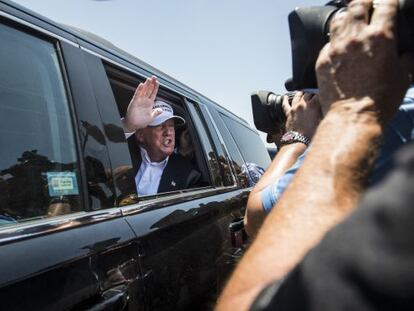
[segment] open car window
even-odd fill
[[[174,115],[181,117],[186,121],[184,125],[177,121],[173,128],[174,134],[164,139],[164,133],[158,134],[150,134],[157,129],[143,130],[140,134],[130,133],[126,135],[132,166],[123,168],[121,172],[115,172],[115,178],[121,179],[127,173],[130,178],[124,178],[127,183],[124,187],[141,198],[153,198],[157,196],[163,196],[180,192],[186,192],[211,186],[211,180],[203,149],[193,122],[188,111],[183,97],[160,87],[156,99],[164,102],[172,107]],[[108,64],[104,64],[105,68],[119,113],[119,118],[124,118],[127,108],[138,84],[146,80],[142,77],[129,73]],[[153,149],[157,150],[169,146],[173,140],[173,150],[165,160],[159,161],[151,159]],[[163,123],[157,127],[162,131]],[[152,146],[143,148],[145,143]],[[127,200],[120,205],[128,205]]]

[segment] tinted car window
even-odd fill
[[[22,221],[65,214],[80,210],[80,179],[68,103],[58,58],[54,44],[0,24],[0,91],[0,225],[10,224]]]
[[[200,114],[195,104],[191,102],[188,102],[188,107],[191,113],[192,113],[192,117],[197,129],[197,131],[203,144],[207,158],[210,174],[216,186],[221,186],[223,182],[221,174],[219,165],[220,159],[217,159],[216,153],[212,145],[208,134],[204,125],[204,123],[200,116]]]
[[[257,165],[262,169],[266,169],[270,163],[270,158],[264,145],[259,136],[257,132],[254,131],[248,127],[223,114],[221,114],[222,119],[229,130],[241,153],[247,165],[251,163]]]
[[[212,109],[211,113],[213,117],[218,130],[224,142],[224,146],[223,146],[230,157],[229,162],[231,162],[231,167],[233,168],[234,172],[238,179],[240,186],[244,187],[248,186],[248,178],[246,174],[241,170],[245,165],[244,161],[237,146],[234,141],[234,140],[226,126],[223,121],[219,116],[219,113]],[[233,173],[229,170],[222,169],[227,176],[226,180],[230,181],[228,185],[232,185],[231,174]]]

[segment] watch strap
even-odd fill
[[[307,146],[309,146],[310,142],[310,139],[302,134],[296,131],[288,131],[282,136],[280,142],[281,146],[290,144],[298,142],[305,144]]]

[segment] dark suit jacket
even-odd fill
[[[173,191],[197,187],[201,176],[200,172],[197,170],[191,162],[178,154],[174,153],[169,156],[168,162],[162,174],[158,189],[158,193]],[[134,177],[137,174],[142,162],[139,146],[134,136],[133,136],[128,139],[129,147],[133,163]]]

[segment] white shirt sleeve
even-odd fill
[[[132,136],[135,132],[126,132],[128,133],[124,132],[125,138],[127,139]],[[121,118],[121,124],[123,122],[124,118]]]

